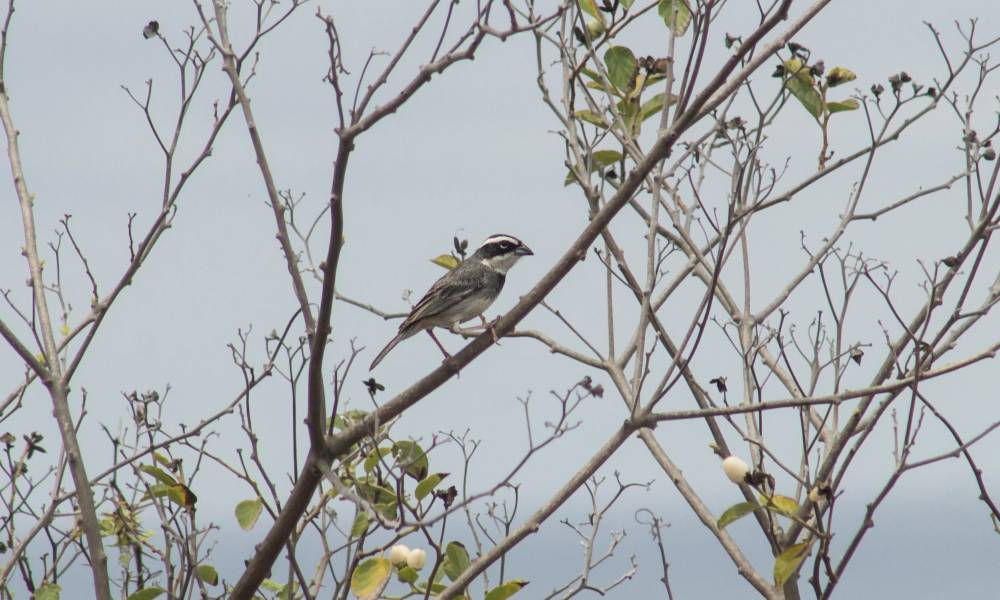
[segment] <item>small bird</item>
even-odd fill
[[[534,255],[530,248],[512,235],[496,234],[487,238],[474,253],[434,283],[428,291],[417,303],[399,328],[399,332],[375,358],[369,369],[374,369],[389,352],[400,342],[422,331],[426,330],[446,357],[450,356],[432,332],[432,327],[442,327],[455,331],[459,324],[481,315],[498,297],[504,284],[506,273],[522,256]]]

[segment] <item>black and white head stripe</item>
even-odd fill
[[[515,237],[504,234],[496,234],[488,237],[479,247],[477,253],[489,257],[515,253],[519,255],[531,254],[526,245]]]
[[[525,245],[519,240],[512,236],[504,234],[495,234],[490,236],[481,244],[479,248],[483,248],[489,246],[494,246],[508,250]]]

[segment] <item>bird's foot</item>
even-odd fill
[[[452,355],[448,355],[442,362],[442,366],[443,366],[455,374],[456,378],[460,378],[460,368],[457,364],[457,362]]]
[[[482,321],[482,327],[489,331],[495,345],[500,345],[499,342],[498,336],[496,335],[495,326],[500,320],[500,316],[495,317],[492,321],[487,322],[484,316],[480,314],[480,318]]]

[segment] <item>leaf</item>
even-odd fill
[[[600,167],[605,167],[616,164],[622,159],[622,153],[612,150],[599,150],[592,153],[592,157],[593,163]]]
[[[601,116],[589,110],[579,110],[574,113],[574,116],[586,122],[602,128],[607,128],[607,125]]]
[[[374,484],[364,480],[355,481],[355,487],[358,493],[363,499],[373,503],[390,503],[395,504],[396,500],[395,491],[387,487]]]
[[[673,32],[675,36],[683,36],[691,22],[692,17],[691,12],[685,0],[659,0],[658,7],[658,13],[667,25]]]
[[[607,91],[617,96],[620,96],[619,92],[614,88],[608,89],[602,82],[597,81],[586,82],[585,87],[598,90]]]
[[[598,8],[595,0],[578,0],[581,9],[586,13],[595,19],[603,23],[604,21],[603,15]]]
[[[127,597],[127,600],[152,600],[165,593],[164,589],[157,586],[143,588],[133,593]]]
[[[470,559],[467,551],[463,544],[456,542],[451,542],[446,546],[445,557],[446,559],[443,566],[445,573],[450,580],[454,581],[467,569],[470,563]]]
[[[720,517],[717,522],[717,526],[721,529],[749,514],[757,508],[757,504],[750,502],[742,502],[734,505],[727,509]]]
[[[803,542],[790,547],[784,551],[776,558],[774,568],[774,578],[777,588],[781,588],[784,584],[795,571],[807,556],[809,548],[809,542]]]
[[[796,501],[792,498],[780,495],[774,495],[769,498],[761,497],[766,509],[774,509],[779,513],[788,516],[796,515],[799,507]]]
[[[37,588],[33,596],[34,600],[59,600],[61,591],[61,586],[55,583],[45,583]]]
[[[857,110],[860,106],[859,102],[855,99],[848,99],[840,102],[827,102],[826,107],[827,111],[831,114],[839,112],[850,111]]]
[[[269,579],[262,580],[261,586],[270,591],[274,593],[279,594],[285,590],[286,586],[273,580]]]
[[[437,583],[436,582],[431,584],[431,589],[432,595],[437,595],[447,587],[443,584]],[[413,586],[420,592],[423,593],[427,590],[427,582],[419,582]],[[441,574],[440,570],[435,578],[439,577]]]
[[[601,168],[616,164],[622,157],[621,153],[611,150],[600,150],[592,153],[591,157],[590,172],[594,172]],[[564,187],[575,183],[577,180],[574,170],[569,169],[564,180]]]
[[[635,0],[620,0],[620,3],[622,7],[623,7],[625,11],[629,10],[634,3]]]
[[[524,580],[511,580],[490,590],[486,595],[484,600],[505,600],[509,598],[520,591],[524,587],[530,583]]]
[[[457,267],[459,263],[458,259],[449,254],[443,254],[431,259],[431,262],[446,269],[451,270]]]
[[[391,453],[392,449],[391,447],[381,447],[371,451],[366,458],[363,464],[363,466],[365,473],[371,473],[372,471],[379,462],[381,458]],[[455,258],[448,255],[446,255],[453,259]]]
[[[412,584],[416,582],[418,578],[418,572],[411,567],[407,566],[402,566],[398,571],[397,576],[400,581],[405,583]]]
[[[70,329],[68,325],[64,323],[61,327],[60,330],[61,335],[64,337],[68,336],[70,332]],[[36,593],[36,597],[37,599],[37,595]]]
[[[237,504],[235,510],[235,515],[241,528],[245,530],[249,530],[253,528],[259,517],[263,508],[263,503],[261,499],[244,500]]]
[[[178,483],[173,485],[161,484],[157,484],[150,486],[149,490],[143,497],[147,499],[153,497],[166,497],[171,501],[178,505],[188,509],[194,508],[197,501],[197,496],[188,487],[183,484]]]
[[[665,93],[659,93],[654,96],[642,104],[640,108],[640,118],[642,122],[653,116],[660,114],[663,108]],[[672,104],[676,102],[676,97],[672,95],[671,96],[669,104]]]
[[[203,564],[196,567],[195,572],[196,577],[203,582],[213,586],[218,584],[218,574],[215,568],[210,565]]]
[[[618,107],[626,126],[626,132],[631,135],[638,136],[640,132],[641,119],[639,118],[641,110],[638,98],[632,98],[618,102]]]
[[[389,580],[392,570],[392,565],[388,559],[381,557],[373,557],[361,562],[355,570],[351,578],[351,591],[362,600],[374,600],[379,597]]]
[[[607,68],[609,81],[617,88],[623,92],[628,92],[632,90],[634,85],[638,64],[634,55],[629,48],[622,46],[613,46],[606,51],[604,57],[604,61]]]
[[[432,492],[442,480],[448,476],[448,473],[435,473],[428,476],[417,484],[415,492],[415,497],[418,501],[422,499]]]
[[[379,503],[374,505],[378,512],[387,520],[395,520],[397,517],[398,504],[395,498],[390,501]]]
[[[815,82],[808,68],[798,58],[793,58],[784,62],[784,69],[789,78],[785,83],[785,87],[791,92],[814,118],[819,119],[824,109],[822,98],[815,88]]]
[[[404,468],[405,472],[418,480],[422,480],[427,474],[429,462],[425,452],[416,442],[405,440],[395,443],[392,449],[392,453],[396,459],[398,465]]]
[[[845,83],[855,80],[857,77],[855,73],[848,69],[843,67],[834,67],[826,75],[827,85],[831,88],[836,87]]]
[[[158,481],[168,486],[176,485],[177,481],[173,477],[158,467],[151,465],[140,465],[139,470],[153,477]]]
[[[365,510],[359,510],[355,517],[350,534],[352,538],[360,537],[368,528],[370,521],[370,516]]]

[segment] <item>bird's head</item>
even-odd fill
[[[487,238],[477,249],[471,258],[504,275],[522,256],[533,255],[532,251],[523,242],[512,236],[504,234],[496,234]]]

